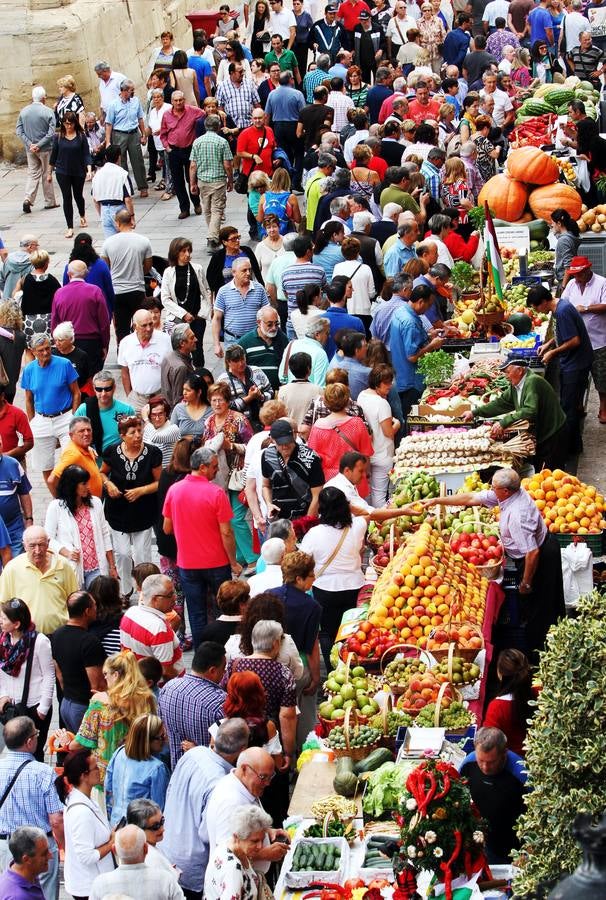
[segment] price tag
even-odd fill
[[[505,247],[525,250],[528,252],[530,248],[530,236],[528,227],[523,225],[510,227],[500,226],[495,226],[495,230],[500,249]]]

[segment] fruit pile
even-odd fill
[[[346,661],[348,653],[353,653],[357,660],[380,660],[385,651],[396,644],[401,642],[400,636],[394,628],[395,620],[386,617],[382,625],[377,625],[370,621],[361,622],[358,631],[344,642],[340,651],[341,658]]]
[[[602,204],[589,209],[583,205],[582,210],[582,214],[577,223],[580,232],[583,233],[590,231],[594,233],[600,233],[606,230],[606,205]]]
[[[439,715],[439,727],[450,729],[458,729],[465,728],[472,724],[473,720],[473,716],[461,701],[454,700],[449,703],[446,697],[442,702]],[[424,706],[414,721],[413,725],[419,727],[435,727],[435,702]]]
[[[439,484],[435,477],[422,472],[408,474],[400,480],[394,488],[394,495],[393,500],[395,506],[402,506],[420,501],[427,498],[439,497],[440,488]]]
[[[574,164],[567,158],[553,157],[561,172],[564,176],[567,182],[572,185],[576,185],[576,170]]]
[[[396,639],[393,643],[402,642],[424,647],[432,630],[455,621],[482,624],[488,583],[475,568],[454,553],[442,535],[426,521],[407,541],[378,580],[373,591],[369,611],[369,624],[377,628],[389,630]]]
[[[465,685],[474,683],[481,677],[481,670],[479,666],[457,656],[453,656],[450,669],[447,659],[444,659],[430,670],[439,680],[449,679],[453,685]]]
[[[460,532],[456,533],[451,540],[451,546],[452,550],[474,566],[481,566],[495,564],[502,560],[504,552],[503,547],[495,533],[480,533],[475,531],[472,522],[463,526]]]
[[[378,743],[382,736],[381,730],[368,725],[361,725],[359,728],[350,730],[349,745],[351,749],[367,747],[370,747]],[[347,746],[345,731],[344,726],[337,726],[330,731],[325,741],[331,749],[338,750],[345,750]]]
[[[522,481],[522,486],[531,496],[541,513],[546,525],[552,533],[598,534],[606,527],[604,498],[595,487],[583,483],[577,477],[570,475],[559,469],[552,470],[545,469]]]
[[[462,530],[461,526],[468,529],[472,532],[478,530],[478,523],[489,525],[494,525],[495,521],[495,511],[498,507],[493,508],[483,507],[476,507],[473,509],[464,509],[455,513],[453,508],[445,508],[450,511],[442,519],[442,531],[444,534],[453,533],[460,533]],[[478,487],[474,490],[485,490],[489,489],[489,484],[482,487]]]
[[[369,687],[364,668],[357,666],[350,671],[348,681],[346,667],[341,667],[330,672],[324,685],[325,690],[330,694],[329,698],[319,705],[318,711],[321,718],[336,721],[343,719],[348,708],[352,708],[358,711],[364,717],[372,716],[378,712],[379,706],[368,694]]]
[[[399,727],[408,727],[412,721],[412,716],[399,709],[395,709],[387,712],[387,735],[391,737],[396,737]],[[370,725],[382,731],[384,730],[383,714],[379,714],[368,721]]]
[[[465,477],[462,487],[456,492],[459,493],[475,492],[489,489],[490,485],[482,481],[480,474],[478,472],[474,472]],[[467,513],[471,512],[473,518],[473,511],[467,510],[461,511]],[[480,508],[480,512],[488,510],[486,508]],[[461,513],[458,518],[462,518]]]
[[[476,630],[472,626],[465,624],[453,626],[449,628],[438,628],[431,635],[427,643],[427,648],[429,651],[436,650],[447,650],[450,643],[454,643],[460,648],[480,651],[483,645],[483,640]]]
[[[427,666],[419,659],[412,659],[396,659],[389,663],[384,671],[384,679],[386,684],[393,689],[407,689],[412,678],[421,676],[427,671]]]
[[[415,716],[428,705],[436,705],[441,683],[432,672],[426,672],[422,676],[411,679],[407,691],[397,700],[397,707],[411,715]],[[442,707],[447,708],[454,699],[453,691],[449,685],[442,696]]]

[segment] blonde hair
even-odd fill
[[[271,191],[290,191],[291,187],[291,179],[285,168],[277,168],[275,171],[271,180],[270,187]]]
[[[162,721],[159,716],[150,713],[137,716],[131,724],[125,740],[125,753],[128,758],[139,761],[147,760],[152,756],[151,745],[152,740],[160,734],[162,730]]]
[[[353,150],[353,156],[355,161],[359,164],[365,161],[369,161],[372,156],[372,151],[370,147],[366,144],[362,143],[355,146]]]
[[[324,394],[324,400],[327,407],[331,412],[338,412],[345,409],[350,399],[350,392],[348,387],[340,383],[333,383],[325,387]]]
[[[30,255],[30,261],[34,268],[40,268],[47,267],[50,261],[50,256],[48,252],[42,249],[38,249]]]
[[[74,77],[71,75],[65,75],[57,80],[57,88],[67,88],[68,90],[75,91],[76,87],[76,83]]]
[[[20,308],[18,303],[13,300],[8,300],[0,303],[0,325],[17,330],[23,330],[24,322]]]
[[[155,699],[140,671],[135,655],[129,650],[125,650],[106,659],[103,669],[104,673],[114,673],[118,675],[118,679],[115,684],[108,688],[109,706],[116,715],[115,722],[124,721],[130,725],[137,717],[147,713],[156,713],[157,709]]]
[[[248,181],[248,187],[249,191],[256,190],[260,193],[262,193],[268,190],[270,186],[270,180],[267,174],[261,171],[255,171],[250,174]]]
[[[454,105],[447,102],[445,102],[440,105],[439,112],[439,117],[444,118],[447,114],[452,113],[453,118],[456,111]]]
[[[453,184],[459,179],[466,179],[466,168],[461,158],[457,157],[451,157],[446,160],[444,167],[443,184]]]

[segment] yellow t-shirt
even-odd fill
[[[79,587],[74,569],[66,559],[49,551],[51,562],[49,569],[43,573],[31,563],[25,552],[9,561],[2,573],[0,580],[0,602],[5,602],[14,597],[21,598],[28,606],[37,630],[42,633],[49,635],[66,623],[68,618],[66,605],[67,597]]]

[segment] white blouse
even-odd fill
[[[65,847],[64,878],[66,891],[73,896],[88,897],[91,884],[99,874],[113,871],[115,865],[110,852],[101,859],[98,847],[109,841],[111,833],[110,828],[104,815],[96,803],[76,788],[72,788],[67,798],[64,815]]]
[[[50,642],[48,637],[38,632],[35,644],[27,703],[29,707],[38,706],[38,711],[42,714],[47,714],[51,706],[55,682],[55,673]],[[0,696],[8,696],[13,703],[21,702],[25,677],[26,663],[24,662],[17,676],[9,676],[0,667]]]
[[[333,591],[355,590],[361,588],[364,583],[361,560],[361,553],[366,533],[367,523],[364,517],[358,516],[353,518],[351,527],[335,557],[321,576],[316,578],[313,586],[322,590]],[[330,557],[342,536],[342,531],[334,527],[320,524],[309,530],[300,544],[300,551],[312,554],[315,561],[315,569],[318,573]]]

